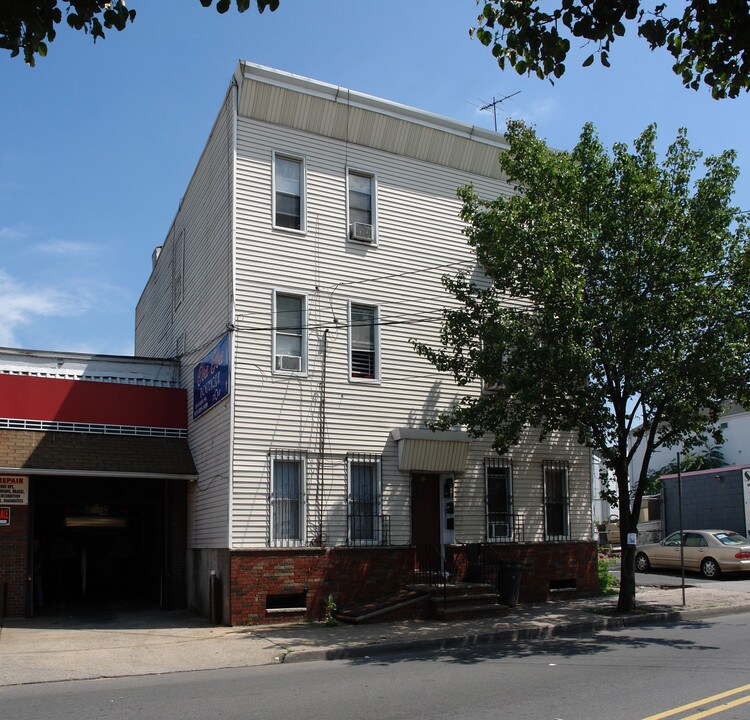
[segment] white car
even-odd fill
[[[734,531],[713,529],[711,530],[688,530],[673,533],[659,543],[648,544],[638,547],[635,559],[636,571],[645,572],[652,568],[680,568],[681,560],[681,541],[685,568],[700,572],[705,578],[716,578],[723,572],[750,571],[750,540]]]

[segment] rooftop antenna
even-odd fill
[[[493,113],[494,123],[494,129],[497,133],[497,116],[496,112],[497,106],[506,100],[520,93],[522,91],[517,91],[500,99],[496,99],[493,95],[492,101],[479,108],[481,112],[492,109]]]

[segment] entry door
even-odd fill
[[[423,474],[413,474],[411,480],[411,498],[412,544],[417,545],[431,545],[437,547],[441,545],[440,520],[440,477],[436,474],[421,473]]]

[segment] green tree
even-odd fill
[[[55,39],[58,25],[62,23],[64,14],[66,23],[72,28],[90,34],[94,40],[105,37],[105,30],[122,30],[135,19],[136,11],[127,8],[124,0],[60,0],[59,4],[64,6],[64,13],[58,6],[58,0],[3,0],[0,4],[0,48],[9,50],[12,58],[22,53],[25,61],[33,67],[37,56],[47,56],[48,44]],[[272,11],[277,9],[280,0],[256,0],[257,9],[262,13],[267,7]],[[231,0],[217,0],[216,8],[219,13],[227,12],[232,4]],[[251,6],[251,0],[234,0],[238,11],[243,13]],[[199,0],[204,7],[213,5],[213,0]]]
[[[438,420],[437,428],[465,425],[473,436],[493,432],[495,449],[502,453],[517,442],[524,427],[539,428],[540,440],[554,430],[575,431],[580,442],[594,448],[617,478],[623,552],[619,610],[628,612],[635,607],[634,546],[626,546],[627,534],[635,531],[653,450],[682,444],[685,450],[722,435],[715,422],[728,400],[747,400],[750,383],[750,254],[747,223],[730,204],[737,172],[732,150],[705,160],[705,175],[692,182],[700,153],[691,149],[682,130],[660,164],[655,151],[656,129],[650,125],[635,142],[632,152],[624,143],[615,145],[611,154],[602,147],[592,126],[586,125],[573,152],[554,152],[525,124],[511,121],[507,130],[508,150],[500,154],[500,164],[517,193],[492,200],[480,198],[470,186],[459,191],[468,240],[486,277],[481,283],[463,274],[442,279],[457,303],[445,310],[439,347],[416,344],[417,351],[463,386],[485,381],[493,391],[467,393]],[[628,466],[640,445],[645,449],[633,501],[629,502]]]
[[[745,0],[687,0],[680,11],[681,3],[651,2],[644,0],[559,0],[553,3],[536,0],[476,0],[483,7],[475,28],[470,31],[484,46],[489,46],[502,69],[507,64],[521,74],[534,74],[541,78],[559,78],[564,74],[572,40],[577,45],[589,40],[594,50],[583,62],[584,66],[592,65],[597,54],[603,66],[609,66],[609,54],[612,43],[634,27],[651,49],[664,48],[674,57],[673,69],[686,87],[697,89],[702,82],[709,86],[714,98],[737,97],[741,91],[750,91],[750,4]]]

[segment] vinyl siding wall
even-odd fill
[[[318,490],[322,486],[325,544],[338,544],[346,540],[346,454],[356,452],[382,454],[382,512],[390,516],[392,541],[399,544],[410,541],[410,477],[397,469],[396,445],[388,433],[396,427],[421,427],[465,392],[414,352],[410,339],[438,344],[440,309],[450,300],[439,279],[461,267],[476,275],[476,265],[463,237],[456,188],[471,182],[482,196],[493,197],[511,190],[503,181],[241,117],[238,122],[236,237],[237,241],[235,431],[232,533],[234,548],[266,546],[269,542],[270,450],[298,450],[307,453],[308,541],[316,534]],[[591,489],[588,452],[563,433],[540,445],[531,431],[513,453],[514,511],[526,515],[526,540],[543,539],[542,460],[568,460],[572,539],[589,538]],[[307,295],[307,374],[294,376],[274,371],[272,353],[272,301],[274,289]],[[272,229],[272,160],[274,151],[306,160],[306,234]],[[465,472],[456,477],[456,539],[475,542],[484,538],[484,457],[493,455],[488,440],[473,443]],[[380,314],[380,381],[349,381],[348,302],[378,305]],[[377,182],[377,246],[348,240],[346,222],[346,167],[375,174]],[[325,424],[321,424],[322,388],[325,392]],[[498,149],[485,145],[482,152],[496,154]],[[326,360],[325,385],[323,380],[324,345]]]
[[[230,430],[231,396],[194,421],[192,415],[193,368],[220,339],[232,317],[232,276],[231,231],[233,140],[233,91],[229,91],[164,244],[161,253],[136,309],[136,353],[146,356],[167,357],[180,355],[180,384],[188,389],[188,433],[191,450],[200,478],[189,487],[189,546],[193,548],[227,548],[229,543]],[[182,274],[182,298],[175,303],[175,279]],[[180,274],[179,258],[183,255],[176,246],[181,235],[184,246],[184,266]]]

